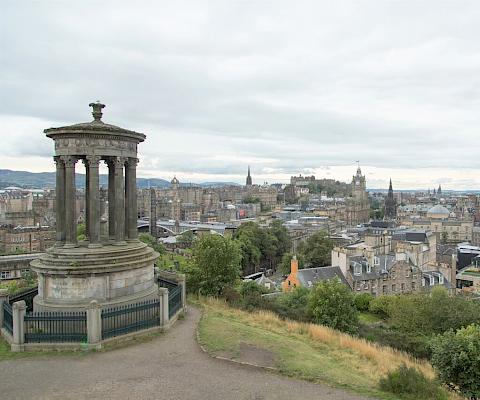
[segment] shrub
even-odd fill
[[[480,326],[473,324],[465,328],[460,329],[455,332],[451,330],[442,335],[438,335],[431,340],[432,354],[431,363],[438,372],[439,377],[442,382],[469,398],[476,399],[480,399]]]
[[[395,300],[395,296],[389,296],[383,295],[375,298],[370,302],[369,308],[370,312],[371,312],[377,315],[381,318],[386,319],[390,317],[392,305]]]
[[[374,296],[369,293],[363,293],[355,296],[355,305],[358,311],[363,311],[361,312],[369,311],[370,304],[373,299],[374,299]]]
[[[400,396],[405,399],[439,400],[447,399],[447,395],[440,387],[438,383],[425,377],[423,374],[413,367],[407,367],[404,363],[397,369],[392,371],[385,377],[380,379],[379,384],[380,389]]]
[[[354,300],[354,296],[348,287],[341,282],[338,278],[330,280],[323,281],[316,284],[312,289],[309,297],[308,308],[310,314],[315,322],[336,329],[349,333],[356,333],[358,330],[358,313],[355,307]]]
[[[241,297],[243,307],[247,309],[251,310],[255,308],[259,308],[262,304],[262,294],[264,293],[264,289],[254,281],[248,281],[246,282],[242,282],[239,287],[239,293]]]

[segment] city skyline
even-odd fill
[[[347,5],[319,5],[311,1],[292,6],[285,2],[274,9],[267,3],[189,4],[189,8],[171,4],[151,5],[140,10],[136,6],[103,4],[50,5],[39,3],[20,5],[6,4],[0,20],[4,62],[0,63],[2,98],[0,116],[0,133],[4,141],[0,155],[0,169],[52,171],[50,142],[44,137],[43,129],[91,119],[86,104],[98,99],[106,103],[105,119],[147,134],[150,146],[140,150],[139,177],[171,179],[175,174],[183,182],[218,181],[244,182],[247,166],[251,164],[254,183],[288,182],[291,175],[303,174],[349,182],[355,171],[355,159],[360,161],[369,188],[387,188],[390,177],[396,189],[426,189],[441,186],[446,189],[480,190],[480,168],[473,145],[478,141],[480,94],[478,90],[480,58],[476,42],[480,6],[470,1],[461,5],[432,3],[384,3],[357,2]],[[83,29],[85,19],[91,22],[88,30]]]

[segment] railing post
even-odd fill
[[[94,348],[99,349],[101,348],[102,332],[101,307],[96,300],[92,300],[89,305],[86,311],[87,315],[87,337],[89,345]]]
[[[184,274],[177,274],[177,283],[181,286],[182,290],[181,294],[182,304],[182,308],[184,313],[186,313],[187,309],[186,294],[186,278]]]
[[[0,330],[3,326],[4,314],[3,308],[3,304],[4,302],[8,302],[8,290],[6,289],[0,289]]]
[[[12,307],[13,331],[13,342],[11,345],[11,350],[14,352],[19,352],[24,350],[25,330],[24,322],[24,318],[26,313],[26,304],[24,300],[20,300],[22,301],[15,302]]]
[[[160,321],[160,326],[164,327],[168,325],[169,321],[169,306],[168,293],[168,289],[164,287],[159,287],[158,290],[160,305],[159,303]]]

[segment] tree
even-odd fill
[[[312,266],[319,267],[326,266],[331,264],[331,252],[333,248],[333,242],[325,231],[319,231],[311,236],[304,242],[300,243],[299,247],[299,251],[303,256],[306,266]]]
[[[464,396],[471,399],[480,399],[480,326],[473,324],[455,331],[450,330],[443,334],[437,336],[431,340],[432,355],[431,362],[437,371],[440,380],[450,387],[457,390]]]
[[[186,269],[187,279],[187,284],[192,291],[206,295],[220,295],[226,287],[233,285],[240,276],[241,253],[238,243],[231,239],[215,234],[211,234],[198,239],[195,243],[193,249],[193,264]]]
[[[283,255],[291,249],[291,240],[287,230],[283,222],[279,220],[274,220],[271,224],[268,229],[271,234],[276,238],[276,250],[275,254],[276,262],[277,264],[282,259]]]
[[[331,280],[321,281],[314,286],[311,291],[308,304],[309,312],[316,323],[324,325],[349,333],[356,333],[358,330],[358,312],[355,307],[355,303],[354,296],[348,287],[337,278]]]
[[[83,223],[77,225],[77,229],[76,231],[77,235],[77,239],[78,241],[82,241],[86,240],[86,225]]]
[[[163,244],[159,243],[151,234],[147,233],[141,233],[139,236],[139,240],[146,244],[159,254],[162,255],[166,253],[166,250]]]
[[[443,231],[441,235],[441,240],[443,244],[446,244],[447,243],[449,238],[448,237],[448,233],[447,231]]]
[[[185,231],[178,236],[177,237],[177,242],[180,243],[184,244],[189,247],[192,245],[195,239],[195,235],[194,234],[191,230],[186,230],[188,231]]]

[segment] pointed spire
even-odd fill
[[[392,182],[391,178],[390,177],[389,187],[389,191],[393,191]]]

